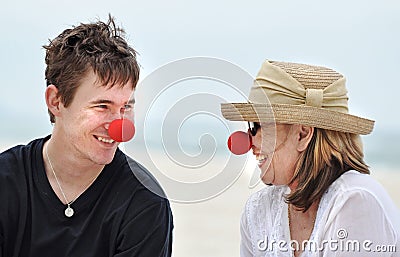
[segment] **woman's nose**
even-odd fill
[[[249,135],[251,139],[252,144],[252,148],[253,152],[258,148],[260,148],[260,136],[257,136],[258,132],[257,130],[256,136],[255,134],[253,137],[252,133],[249,133]]]
[[[229,150],[233,153],[237,155],[241,155],[246,153],[250,150],[252,145],[251,140],[251,138],[249,134],[243,131],[236,131],[230,135],[227,142]]]

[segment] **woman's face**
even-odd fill
[[[252,147],[253,153],[258,161],[258,165],[261,171],[261,179],[265,184],[282,185],[286,185],[290,182],[295,170],[295,166],[300,154],[297,143],[301,135],[298,136],[298,129],[299,125],[276,124],[272,123],[259,123],[260,127],[252,137],[253,146]]]

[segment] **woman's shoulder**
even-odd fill
[[[347,208],[361,212],[365,211],[372,215],[372,213],[385,216],[389,220],[397,224],[396,227],[400,226],[399,216],[400,218],[400,211],[382,185],[370,175],[366,174],[362,174],[356,171],[348,171],[336,180],[328,189],[322,198],[320,204],[320,208],[323,210],[330,210],[330,212],[335,213],[343,212]]]
[[[362,174],[356,171],[348,171],[341,176],[330,186],[321,199],[317,216],[318,223],[329,225],[336,225],[352,227],[361,229],[361,227],[369,227],[372,231],[375,229],[386,228],[392,231],[396,238],[400,233],[400,211],[382,185],[371,176],[367,174]],[[354,230],[352,233],[356,233]]]
[[[329,187],[327,192],[339,193],[341,194],[345,193],[347,194],[365,192],[363,193],[368,193],[378,198],[382,196],[386,197],[388,196],[384,187],[369,174],[363,174],[353,170],[351,170],[346,172],[342,175]]]

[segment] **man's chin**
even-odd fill
[[[96,164],[104,166],[110,164],[114,158],[115,154],[115,152],[111,155],[104,156],[101,158],[96,158],[95,162]]]

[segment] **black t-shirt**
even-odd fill
[[[147,170],[128,157],[118,149],[112,162],[106,166],[92,185],[73,202],[71,206],[74,210],[74,215],[69,218],[64,215],[65,206],[58,198],[51,187],[45,172],[42,154],[43,143],[51,136],[35,140],[25,146],[17,146],[0,154],[0,257],[28,256],[37,257],[80,257],[123,256],[158,257],[171,256],[172,238],[172,215],[168,200],[147,187],[158,187],[157,183]]]

